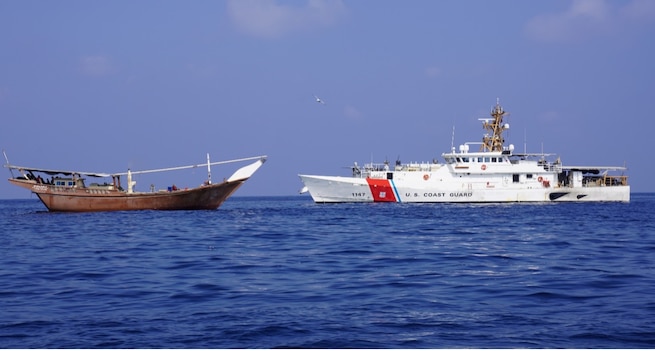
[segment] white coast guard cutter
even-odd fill
[[[360,168],[356,162],[352,168],[352,176],[341,176],[299,175],[304,185],[302,192],[308,191],[316,203],[332,202],[526,202],[599,201],[630,202],[630,187],[624,174],[626,167],[598,166],[564,166],[558,158],[553,161],[546,160],[551,154],[514,153],[514,145],[505,146],[502,133],[510,127],[502,122],[506,113],[498,102],[491,112],[491,118],[483,119],[483,128],[489,133],[484,135],[479,152],[470,152],[469,147],[472,143],[461,144],[457,153],[453,147],[450,152],[441,154],[446,163],[431,162],[425,163],[401,164],[398,160],[393,168],[386,162],[382,164],[367,164]],[[621,173],[615,176],[609,172]]]

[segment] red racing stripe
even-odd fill
[[[367,182],[370,188],[374,201],[375,202],[396,202],[397,200],[394,194],[393,188],[390,184],[389,180],[383,179],[376,179],[366,178]]]

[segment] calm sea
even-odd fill
[[[49,213],[38,200],[0,200],[0,348],[655,348],[655,194],[633,194],[631,203],[466,205],[448,204],[315,204],[307,197],[232,197],[217,211],[160,212],[154,211],[73,214]]]

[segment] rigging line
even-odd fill
[[[131,171],[131,174],[140,174],[160,172],[178,170],[184,169],[197,168],[206,166],[211,165],[215,165],[231,163],[259,159],[264,159],[268,156],[262,155],[264,156],[259,156],[244,158],[225,161],[221,161],[209,163],[197,164],[195,165],[183,166],[166,168],[149,170],[137,171]],[[127,172],[120,173],[113,173],[112,176],[123,175],[127,175]]]

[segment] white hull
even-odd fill
[[[468,143],[461,145],[458,153],[453,146],[451,151],[442,154],[445,163],[433,162],[402,164],[399,159],[393,167],[386,161],[382,164],[367,164],[360,168],[355,162],[352,168],[352,177],[305,175],[299,176],[315,202],[426,202],[430,203],[457,202],[586,202],[599,201],[630,202],[630,189],[625,175],[610,175],[609,172],[626,171],[626,167],[584,166],[563,166],[559,158],[553,161],[547,159],[548,154],[514,153],[513,144],[505,148],[502,133],[510,126],[502,121],[506,113],[497,102],[491,113],[491,118],[483,119],[483,128],[490,133],[484,135],[482,143]],[[470,144],[482,144],[479,152],[469,152]]]
[[[577,188],[565,186],[545,187],[540,184],[515,184],[501,181],[493,184],[485,182],[468,182],[457,184],[436,181],[432,182],[426,181],[422,184],[418,181],[392,180],[380,180],[381,184],[369,184],[365,178],[307,175],[299,176],[316,203],[363,202],[388,202],[433,203],[536,202],[594,202],[601,201],[630,202],[630,186],[589,186]],[[423,174],[417,174],[418,177],[422,179]]]

